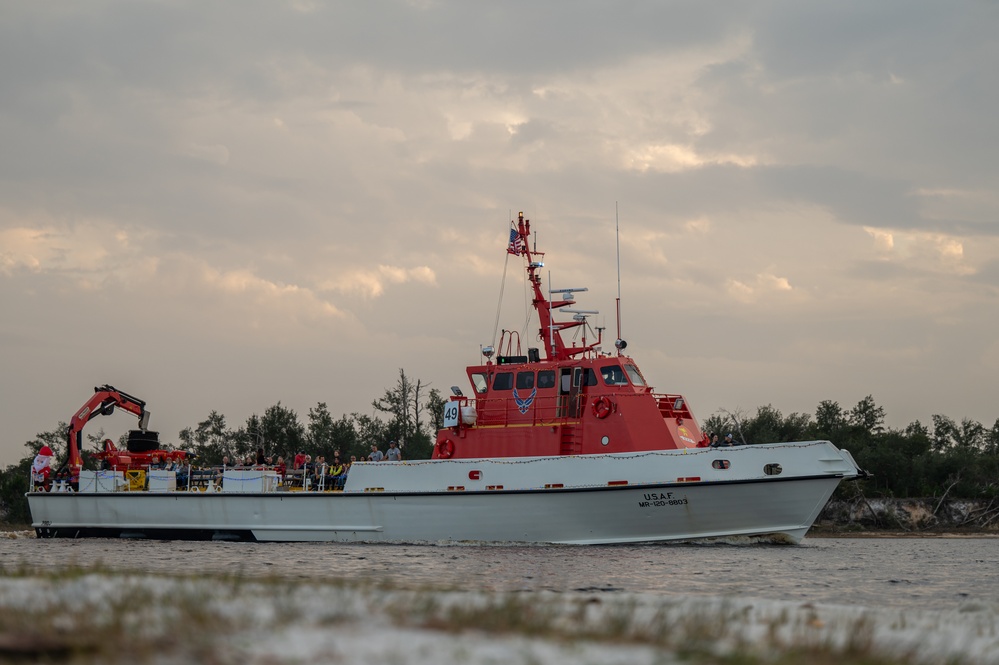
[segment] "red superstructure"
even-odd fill
[[[485,364],[466,368],[474,397],[465,396],[456,387],[451,390],[456,393],[445,406],[445,428],[439,431],[433,458],[488,458],[602,454],[700,447],[708,444],[682,395],[654,393],[632,358],[622,353],[626,345],[622,339],[615,340],[615,353],[601,352],[602,329],[597,329],[597,340],[586,341],[586,311],[564,310],[574,315],[571,321],[555,321],[554,312],[575,304],[572,294],[584,288],[552,290],[552,299],[545,297],[539,272],[544,254],[530,248],[530,222],[521,213],[511,232],[508,252],[523,258],[533,293],[533,306],[540,320],[539,348],[527,348],[527,355],[521,355],[519,335],[503,330],[495,363],[491,346],[483,349]],[[582,326],[581,344],[567,345],[562,333]]]

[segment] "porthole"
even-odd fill
[[[712,461],[712,467],[716,469],[726,469],[730,468],[730,461],[726,460],[719,459]]]
[[[609,437],[604,435],[601,439],[601,444],[606,447],[609,443]]]
[[[780,464],[776,463],[772,463],[764,466],[764,473],[771,476],[778,475],[782,474],[782,468]]]

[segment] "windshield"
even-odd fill
[[[620,366],[615,364],[601,367],[601,374],[606,385],[612,386],[617,385],[626,385],[627,383],[624,372]]]
[[[487,382],[485,374],[477,373],[471,375],[472,382],[476,393],[481,394],[485,393],[487,390]]]
[[[646,384],[638,370],[636,366],[630,365],[625,365],[624,368],[628,376],[633,384],[637,386],[645,386]]]

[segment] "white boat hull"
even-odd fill
[[[358,464],[352,469],[344,492],[157,492],[28,493],[33,523],[40,536],[69,537],[85,536],[247,539],[265,541],[562,543],[582,544],[625,543],[781,534],[793,543],[801,540],[841,480],[859,474],[851,456],[826,441],[714,449],[570,457],[457,460]],[[780,474],[764,473],[765,465],[780,464]],[[728,469],[711,465],[725,460]]]

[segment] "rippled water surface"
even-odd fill
[[[148,572],[200,571],[282,576],[300,579],[348,578],[467,589],[635,592],[664,594],[742,596],[827,603],[941,609],[953,608],[970,601],[999,604],[999,538],[808,538],[799,546],[730,544],[615,546],[428,546],[137,541],[123,540],[44,540],[22,537],[0,540],[0,560],[8,571],[24,563],[36,568],[59,569],[71,564],[90,566],[95,564]]]

